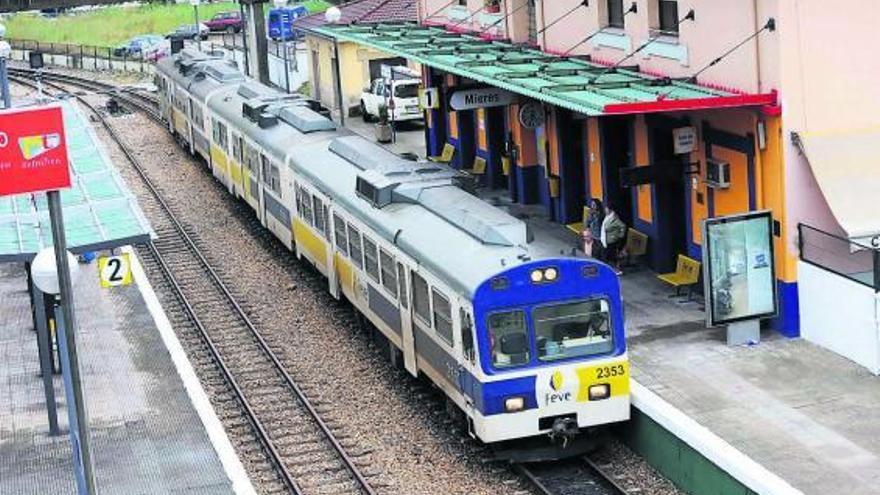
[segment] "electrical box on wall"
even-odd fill
[[[718,189],[730,188],[730,166],[728,162],[718,160],[710,158],[707,159],[706,184],[710,187]]]

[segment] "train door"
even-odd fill
[[[466,416],[469,435],[474,436],[471,419],[474,415],[474,405],[473,398],[477,392],[475,388],[476,382],[476,349],[474,339],[474,329],[473,320],[470,314],[465,308],[464,300],[459,299],[459,319],[458,332],[459,350],[456,354],[458,360],[457,385],[464,401],[464,412]]]
[[[344,222],[335,214],[325,214],[325,221],[329,223],[325,227],[327,240],[326,247],[327,245],[325,258],[327,261],[326,274],[328,281],[328,288],[329,292],[335,299],[339,299],[339,283],[336,264],[336,252],[339,250],[346,251],[346,248],[338,248],[337,243],[339,239],[336,235],[337,228],[337,221],[343,224],[344,231]],[[325,212],[334,210],[332,202],[329,198],[323,207]]]
[[[397,272],[399,292],[399,306],[401,318],[401,332],[402,350],[404,357],[404,366],[406,370],[414,376],[418,376],[418,369],[412,315],[412,310],[410,307],[410,279],[404,264],[398,261],[397,264]]]

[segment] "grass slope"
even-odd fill
[[[181,25],[193,22],[193,8],[187,3],[180,4],[151,4],[136,6],[111,6],[49,18],[31,13],[16,14],[6,19],[7,36],[13,39],[36,40],[43,42],[54,42],[100,46],[111,46],[119,44],[135,35],[144,34],[158,34],[163,35]],[[199,8],[199,20],[206,20],[218,12],[230,10],[238,10],[238,4],[233,2],[203,3]],[[320,12],[331,5],[325,0],[308,0],[302,3],[312,12]],[[272,6],[267,3],[266,10]]]

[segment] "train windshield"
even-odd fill
[[[581,357],[607,353],[613,350],[613,340],[611,328],[610,310],[608,302],[603,299],[573,302],[535,307],[532,313],[538,358],[542,361],[551,361],[575,357]]]
[[[521,310],[514,310],[490,314],[488,320],[488,326],[493,367],[498,368],[504,368],[528,363],[530,359],[529,350],[529,340],[526,323],[525,312]]]

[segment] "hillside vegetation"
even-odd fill
[[[4,22],[7,27],[7,37],[13,39],[101,46],[111,46],[119,44],[136,35],[145,34],[166,34],[182,24],[191,24],[194,20],[193,8],[187,3],[175,4],[125,5],[101,7],[90,10],[70,12],[52,18],[33,13],[20,13],[7,18]],[[230,10],[238,10],[238,4],[234,2],[218,2],[199,5],[199,20],[206,20],[218,12]],[[308,0],[302,3],[312,12],[321,12],[331,4],[324,0]],[[270,3],[265,6],[267,12],[271,7]]]

